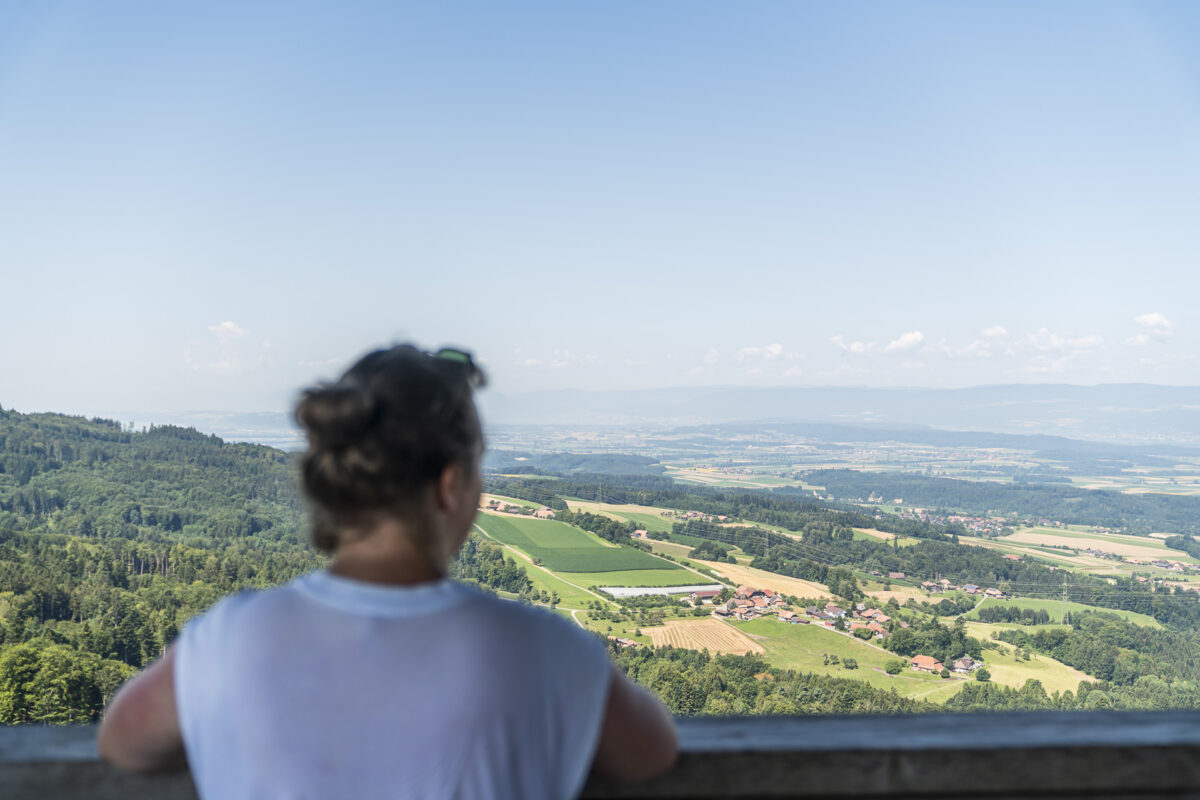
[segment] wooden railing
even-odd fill
[[[590,780],[583,796],[590,799],[673,798],[1133,798],[1200,797],[1200,712],[1040,712],[1022,713],[776,718],[680,719],[681,757],[673,771],[637,787]],[[186,772],[145,776],[120,773],[96,758],[93,727],[0,727],[0,798],[119,800],[182,800],[196,795]]]

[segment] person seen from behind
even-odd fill
[[[485,380],[467,353],[450,349],[431,353],[402,345],[368,353],[337,381],[304,391],[295,413],[310,443],[300,466],[315,546],[332,555],[330,566],[272,590],[234,594],[191,621],[161,659],[121,688],[106,710],[97,741],[103,758],[127,770],[150,770],[188,764],[201,798],[569,798],[579,793],[590,770],[609,778],[637,782],[669,769],[676,757],[676,733],[670,716],[657,700],[614,668],[599,638],[548,612],[496,598],[448,578],[449,564],[471,531],[481,493],[482,432],[472,394]]]

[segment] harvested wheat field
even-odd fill
[[[712,618],[689,620],[675,620],[666,622],[663,626],[641,629],[644,634],[649,636],[655,646],[668,646],[698,650],[707,650],[713,653],[725,653],[742,655],[764,653],[765,649],[745,634],[730,625]]]
[[[854,528],[855,531],[868,535],[874,538],[890,541],[896,538],[896,534],[875,529],[863,528]]]
[[[698,563],[705,565],[724,577],[741,585],[747,585],[760,589],[768,589],[780,594],[803,598],[831,599],[834,597],[824,585],[806,580],[784,576],[751,567],[720,562],[692,559]]]
[[[1052,532],[1045,532],[1038,530],[1025,530],[995,540],[1002,543],[1019,543],[1035,545],[1064,545],[1080,549],[1094,548],[1098,550],[1123,556],[1152,560],[1163,558],[1184,561],[1190,560],[1185,553],[1165,549],[1159,540],[1151,540],[1146,544],[1140,544],[1132,537],[1123,537],[1119,539],[1114,536],[1103,538],[1088,538],[1077,534],[1069,537],[1056,535]]]
[[[885,605],[889,600],[894,599],[902,605],[910,599],[916,602],[931,601],[930,596],[919,589],[903,587],[899,589],[886,590],[864,591],[864,594]]]

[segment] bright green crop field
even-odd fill
[[[600,573],[650,570],[654,571],[671,570],[679,572],[682,578],[688,577],[684,570],[650,554],[631,548],[612,545],[585,531],[561,522],[520,517],[505,517],[481,512],[475,522],[489,537],[523,551],[532,558],[537,559],[549,570],[567,573]],[[651,585],[638,582],[627,585]]]

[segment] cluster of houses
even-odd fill
[[[1013,521],[1000,517],[988,517],[942,514],[930,512],[925,509],[918,508],[899,512],[902,518],[915,519],[928,523],[943,525],[958,523],[972,534],[980,536],[993,536],[1002,533],[1005,528],[1013,526]],[[900,505],[900,500],[893,501],[893,505]]]
[[[737,588],[732,596],[725,602],[716,606],[713,613],[720,617],[731,617],[741,620],[751,620],[770,614],[776,614],[785,609],[785,602],[781,596],[769,589],[759,589],[743,585]]]
[[[689,511],[675,512],[667,511],[662,513],[663,516],[669,516],[679,520],[692,521],[717,522],[723,523],[729,521],[730,517],[726,515],[717,515],[707,514],[697,511],[687,510]]]
[[[994,587],[985,588],[969,583],[958,586],[945,579],[937,581],[923,581],[920,587],[930,594],[954,591],[962,591],[968,594],[982,596],[995,599],[1004,599],[1006,596],[1004,592]]]
[[[609,636],[608,638],[623,647],[632,648],[639,648],[644,646],[640,643],[628,638],[623,637]]]
[[[495,498],[491,498],[481,504],[481,509],[496,512],[533,516],[539,519],[553,519],[556,513],[545,505],[535,510],[523,505],[508,503]]]
[[[860,630],[869,630],[875,639],[883,639],[892,635],[887,625],[894,620],[878,608],[868,608],[860,602],[849,612],[831,602],[822,607],[812,606],[805,608],[804,613],[809,617],[819,621],[827,627],[836,627],[838,618],[845,620],[846,629],[853,633]],[[805,622],[805,619],[785,620],[781,614],[781,621]],[[898,624],[905,628],[909,627],[908,623],[897,619]]]
[[[1123,560],[1133,565],[1142,566],[1152,566],[1160,569],[1178,572],[1200,572],[1200,565],[1190,564],[1186,564],[1176,561],[1168,561],[1160,559],[1152,561],[1128,557]],[[1087,553],[1092,554],[1091,549]]]
[[[916,655],[910,659],[910,667],[915,671],[923,671],[933,673],[940,673],[946,668],[943,662],[931,656],[923,655]],[[969,656],[964,656],[952,662],[950,670],[960,674],[968,674],[984,666],[983,662],[973,659]]]

